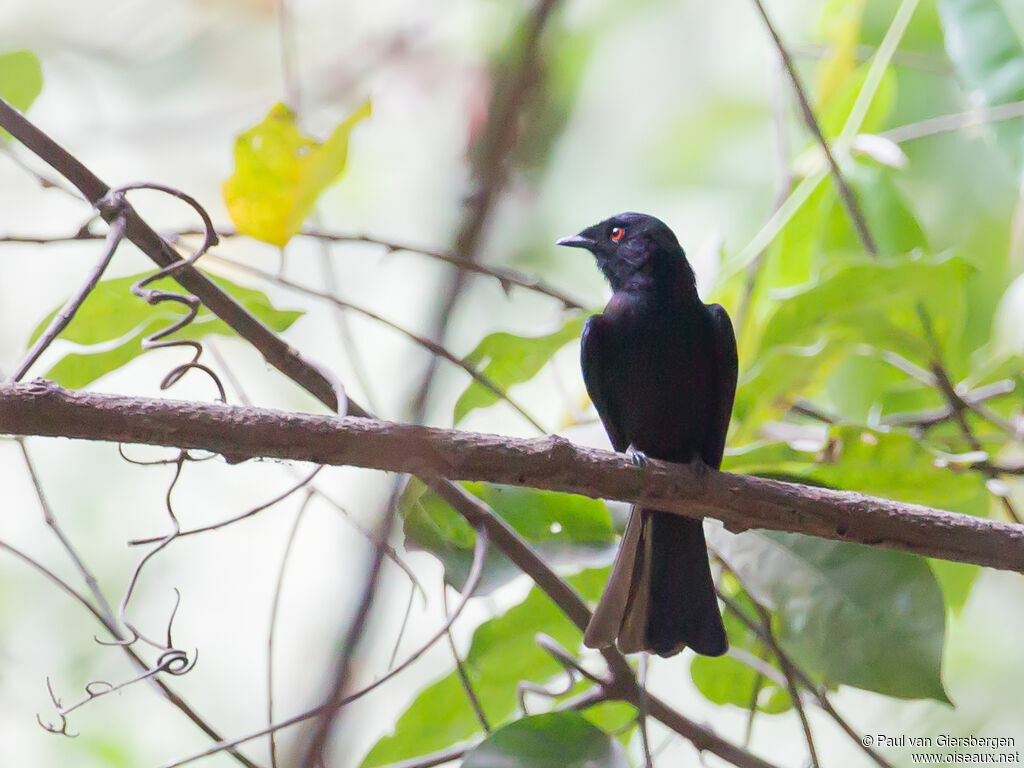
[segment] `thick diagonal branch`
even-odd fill
[[[732,530],[759,528],[798,532],[819,537],[892,548],[945,559],[1024,572],[1024,527],[843,491],[693,468],[653,460],[641,469],[623,455],[581,447],[557,436],[528,440],[358,418],[337,418],[256,408],[114,396],[70,391],[39,379],[27,384],[0,384],[0,433],[53,436],[210,450],[236,459],[264,457],[363,467],[454,480],[480,480],[625,501],[688,516],[717,518]]]

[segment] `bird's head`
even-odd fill
[[[592,252],[614,291],[624,291],[675,287],[680,280],[685,285],[694,286],[694,274],[674,233],[664,222],[652,216],[636,213],[621,213],[583,230],[578,234],[558,240],[557,245],[584,248]]]

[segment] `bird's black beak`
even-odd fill
[[[556,245],[571,247],[575,247],[591,249],[596,245],[595,241],[581,233],[560,239],[556,243]]]

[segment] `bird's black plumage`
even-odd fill
[[[720,466],[734,398],[737,374],[736,344],[730,320],[721,305],[704,305],[697,293],[694,274],[674,234],[662,221],[647,215],[624,212],[558,242],[591,250],[614,292],[603,313],[589,318],[583,330],[581,362],[585,384],[616,451],[632,449],[653,458],[682,463],[700,462],[715,469]],[[616,643],[625,652],[645,650],[667,657],[688,646],[705,655],[720,655],[727,650],[727,642],[713,587],[701,521],[651,509],[633,509],[608,585],[584,638],[592,648]]]

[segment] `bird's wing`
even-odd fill
[[[601,315],[594,315],[587,319],[582,332],[581,343],[581,364],[584,381],[589,395],[596,408],[612,444],[615,450],[621,452],[628,448],[629,442],[623,431],[621,419],[618,414],[621,406],[620,399],[614,390],[618,376],[616,371],[609,365],[607,351],[608,347],[606,319]]]
[[[715,407],[712,422],[703,446],[702,457],[707,465],[716,468],[720,467],[724,451],[727,433],[733,407],[738,371],[738,363],[736,341],[731,321],[725,309],[719,304],[708,306],[712,324]]]

